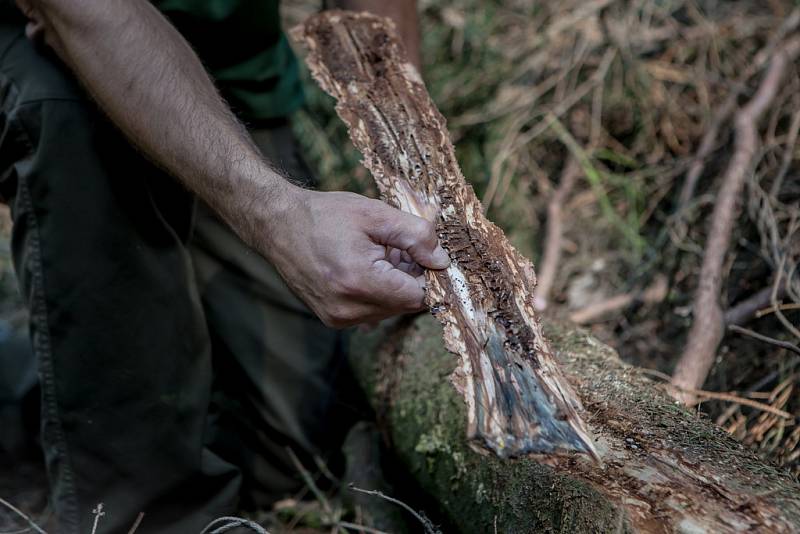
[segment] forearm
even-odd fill
[[[294,292],[328,325],[338,326],[377,321],[395,314],[421,310],[425,296],[420,266],[437,269],[446,268],[450,259],[438,244],[435,226],[426,220],[397,210],[379,201],[348,193],[320,193],[297,188],[275,173],[261,157],[245,131],[220,98],[196,55],[173,27],[147,0],[17,0],[36,23],[28,26],[28,34],[34,37],[43,31],[47,42],[82,81],[87,90],[124,134],[154,161],[172,173],[216,210],[246,242],[272,263]]]
[[[44,24],[46,41],[78,76],[88,91],[123,133],[152,160],[178,178],[211,206],[246,239],[254,224],[249,215],[280,216],[281,204],[281,199],[291,187],[264,162],[245,131],[220,97],[197,57],[188,44],[163,16],[145,0],[39,0],[31,2]],[[252,205],[260,202],[258,210]]]
[[[331,0],[331,6],[354,11],[366,11],[389,18],[394,22],[411,60],[420,71],[421,69],[420,42],[420,31],[416,0]]]

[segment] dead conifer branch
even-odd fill
[[[642,291],[628,293],[614,296],[600,302],[585,307],[574,312],[570,316],[570,320],[578,324],[586,324],[591,323],[610,313],[621,310],[629,306],[635,301],[639,301],[650,304],[660,302],[666,297],[669,288],[665,277],[659,276],[651,285]]]
[[[27,515],[4,499],[0,497],[0,505],[2,505],[8,509],[13,513],[21,518],[29,525],[30,529],[34,530],[40,534],[48,534],[40,527]]]
[[[771,294],[774,287],[770,286],[760,290],[744,300],[726,310],[724,314],[724,321],[726,325],[743,325],[753,318],[757,318],[762,315],[761,311],[771,305]],[[778,290],[778,299],[782,298],[785,294],[785,285],[781,285]]]
[[[784,268],[786,261],[786,255],[783,254],[777,272],[777,276],[771,292],[771,303],[776,317],[791,334],[800,340],[800,331],[793,325],[788,320],[782,312],[781,309],[780,302],[778,302],[778,290],[784,275]],[[790,282],[787,279],[787,288]]]
[[[790,351],[800,355],[800,347],[792,343],[779,340],[758,333],[752,330],[735,325],[731,325],[727,328],[734,332],[751,337],[758,340]]]
[[[718,345],[723,335],[723,314],[719,301],[722,285],[722,268],[730,241],[738,201],[746,179],[752,168],[758,145],[757,125],[764,111],[775,97],[787,67],[798,53],[797,41],[793,41],[780,48],[771,60],[768,70],[756,93],[735,117],[735,151],[724,174],[711,219],[710,227],[693,306],[693,322],[684,351],[676,366],[672,381],[673,385],[683,389],[699,389],[705,381],[712,366]],[[684,401],[691,400],[684,394],[677,393],[676,397]]]
[[[775,312],[777,310],[800,310],[800,303],[785,303],[780,305],[776,308],[771,305],[758,310],[755,314],[755,318],[760,318]]]
[[[786,147],[780,169],[772,184],[770,191],[770,197],[776,199],[779,193],[785,177],[790,167],[800,131],[800,96],[796,96],[793,103],[796,109],[792,116],[791,123],[787,140]]]
[[[389,496],[378,490],[370,490],[364,489],[351,485],[348,488],[353,491],[380,498],[399,506],[403,508],[413,515],[422,525],[426,534],[443,534],[427,517],[422,510],[418,512],[402,501]]]
[[[544,245],[543,259],[539,267],[539,276],[534,298],[535,306],[541,311],[546,309],[555,279],[563,246],[563,216],[562,209],[581,171],[581,167],[575,158],[570,158],[567,163],[560,177],[559,185],[548,203],[547,211],[548,215]]]
[[[740,92],[734,88],[712,119],[702,139],[688,171],[680,192],[679,197],[677,213],[682,213],[689,204],[694,195],[697,183],[705,168],[706,161],[715,148],[720,128],[728,120],[736,105],[736,101]]]
[[[791,420],[794,418],[792,414],[765,403],[746,398],[730,393],[691,389],[675,388],[671,386],[674,389],[679,389],[684,393],[703,399],[713,399],[743,405],[774,415],[783,419]]]
[[[731,403],[737,405],[744,405],[765,412],[775,415],[781,418],[790,420],[794,418],[792,414],[768,404],[760,402],[744,397],[733,392],[717,392],[698,389],[682,388],[669,383],[670,376],[655,369],[640,368],[641,372],[647,375],[656,377],[666,381],[663,385],[672,395],[676,392],[690,396],[695,399],[712,399]]]

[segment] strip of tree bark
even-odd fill
[[[337,100],[336,111],[348,126],[352,141],[364,155],[364,165],[372,172],[384,200],[401,209],[435,222],[441,243],[451,256],[451,266],[443,271],[428,271],[426,302],[444,327],[445,346],[460,357],[461,363],[452,380],[467,404],[467,435],[471,443],[505,457],[536,453],[557,453],[577,451],[595,455],[594,446],[580,415],[582,407],[558,368],[534,311],[533,294],[536,280],[531,263],[512,247],[501,230],[484,217],[482,206],[459,169],[443,117],[435,107],[415,67],[408,60],[390,21],[365,13],[327,11],[309,19],[292,32],[295,39],[305,45],[309,52],[306,60],[316,81]]]
[[[459,363],[441,344],[441,327],[428,317],[421,317],[402,325],[353,336],[350,361],[378,415],[392,449],[424,491],[440,505],[439,511],[454,530],[463,534],[564,532],[575,533],[617,532],[754,533],[800,532],[800,485],[785,472],[768,465],[711,422],[683,408],[634,367],[623,364],[614,351],[576,327],[555,323],[544,325],[559,364],[588,411],[587,422],[596,439],[601,465],[581,455],[505,459],[478,453],[466,444],[463,428],[467,417],[464,402],[447,380]]]

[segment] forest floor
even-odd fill
[[[473,185],[489,216],[537,266],[546,316],[574,319],[617,350],[625,361],[651,370],[654,377],[669,377],[681,353],[694,317],[692,307],[712,211],[735,143],[733,126],[738,108],[753,95],[778,42],[800,26],[800,13],[794,1],[640,0],[567,0],[555,3],[526,0],[421,0],[424,77],[434,100],[446,117],[465,176]],[[800,343],[800,147],[800,66],[795,59],[758,127],[759,147],[747,178],[724,262],[721,303],[726,311],[773,287],[781,290],[777,307],[768,299],[746,318],[743,326],[771,339]],[[703,390],[710,392],[695,408],[771,462],[800,476],[800,359],[789,350],[727,330]],[[326,189],[348,189],[372,195],[376,192],[332,107],[332,101],[310,81],[306,85],[309,107],[295,116],[295,128]],[[10,227],[0,212],[0,337],[25,334],[25,314],[16,290],[7,243]],[[0,496],[40,514],[43,502],[42,477],[22,470],[23,476],[2,470]],[[291,24],[314,10],[318,1],[287,2],[284,15]],[[542,266],[545,251],[555,240],[560,255],[554,265]],[[757,407],[760,403],[790,413],[789,419]],[[19,480],[30,480],[35,491],[15,487]],[[555,217],[560,221],[557,233],[548,231]]]

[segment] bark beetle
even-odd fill
[[[399,208],[435,222],[443,247],[448,251],[453,264],[445,271],[427,273],[427,304],[443,326],[446,347],[461,358],[452,380],[467,403],[467,433],[470,441],[505,458],[533,453],[553,454],[579,451],[596,456],[594,445],[581,418],[582,405],[557,366],[534,311],[532,295],[536,280],[531,263],[512,247],[501,230],[485,218],[481,205],[460,171],[444,119],[431,100],[416,69],[408,61],[390,21],[364,13],[329,11],[311,18],[291,33],[310,51],[306,60],[316,81],[337,100],[337,112],[349,127],[351,139],[364,156],[364,165],[371,170],[384,200]]]

